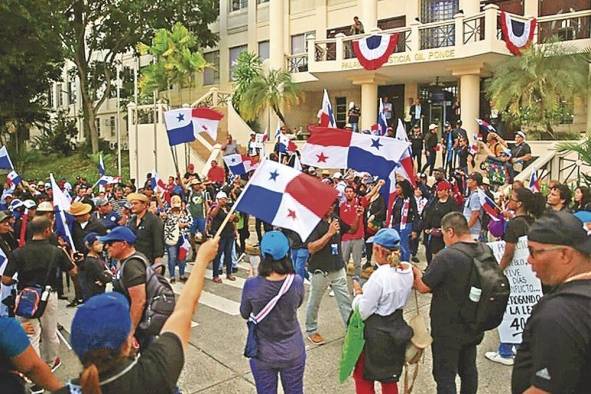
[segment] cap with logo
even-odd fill
[[[107,235],[98,237],[99,241],[103,243],[107,243],[117,241],[122,241],[126,242],[130,244],[134,244],[137,238],[133,231],[129,228],[125,226],[118,226],[111,230]]]

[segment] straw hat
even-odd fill
[[[141,193],[131,193],[127,196],[127,200],[130,202],[134,201],[135,200],[140,201],[145,203],[149,202],[149,198],[145,195]]]
[[[74,216],[79,216],[84,215],[88,213],[92,210],[92,206],[89,204],[84,203],[80,202],[74,202],[73,204],[72,202],[70,209],[68,213],[69,213]]]

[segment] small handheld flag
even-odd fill
[[[320,126],[325,127],[336,128],[336,123],[331,103],[326,89],[324,89],[322,104],[321,114],[320,119]]]
[[[482,208],[490,217],[493,221],[499,221],[502,215],[501,210],[491,198],[485,194],[483,190],[478,190],[478,194]]]
[[[18,186],[21,182],[22,181],[21,178],[16,171],[15,172],[14,170],[7,174],[7,181],[10,187],[11,186]]]
[[[98,167],[99,177],[103,177],[105,175],[106,171],[105,166],[103,160],[102,153],[103,152],[99,153],[99,160]]]
[[[14,167],[8,153],[6,146],[2,146],[2,148],[0,148],[0,169],[5,169],[12,170],[15,168]]]
[[[541,189],[539,181],[537,174],[537,169],[532,167],[532,171],[530,176],[528,188],[534,193],[537,193],[541,191]]]

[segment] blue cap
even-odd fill
[[[116,241],[124,241],[130,244],[134,244],[137,238],[133,231],[129,228],[124,226],[119,226],[111,230],[107,235],[98,237],[98,240],[103,243],[106,243]]]
[[[588,223],[591,222],[591,211],[586,211],[582,210],[584,211],[579,211],[574,214],[580,221],[584,223]]]
[[[392,250],[399,249],[400,245],[400,237],[398,233],[395,229],[386,228],[382,228],[377,232],[373,238],[373,243],[377,244],[387,249]]]
[[[91,297],[82,305],[77,310],[71,324],[71,334],[70,339],[72,347],[77,356],[81,358],[89,351],[97,349],[103,349],[118,350],[126,340],[131,330],[131,323],[129,305],[128,301],[122,294],[115,292],[110,292]]]
[[[86,234],[83,240],[83,242],[89,244],[87,245],[92,245],[94,242],[98,240],[98,234],[95,232],[91,232],[87,234]]]
[[[282,232],[278,231],[271,231],[264,234],[260,244],[260,251],[263,256],[266,254],[270,255],[274,260],[280,260],[286,257],[289,251],[289,243],[287,238]]]

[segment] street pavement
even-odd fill
[[[185,365],[179,381],[179,386],[183,393],[206,393],[211,394],[252,393],[256,392],[248,361],[242,354],[246,336],[246,326],[238,311],[242,287],[249,273],[247,263],[241,263],[237,275],[239,279],[235,282],[224,280],[223,284],[216,284],[207,279],[196,313],[193,317],[191,340],[185,356]],[[341,394],[354,393],[354,381],[350,378],[343,384],[338,383],[338,366],[345,331],[334,298],[329,296],[327,290],[322,301],[319,314],[319,332],[326,338],[326,344],[317,347],[306,340],[307,358],[304,382],[304,393]],[[479,393],[486,394],[509,393],[510,389],[511,368],[490,362],[484,358],[484,352],[497,349],[498,337],[496,330],[486,333],[484,341],[478,348]],[[435,384],[431,374],[431,353],[429,348],[419,366],[418,376],[413,393],[436,393]],[[59,347],[63,365],[55,373],[65,381],[79,374],[81,367],[74,354],[63,342]],[[71,321],[75,309],[65,307],[67,301],[60,301],[59,322],[65,329],[61,331],[68,340]],[[428,321],[430,295],[418,295],[419,313]],[[410,296],[404,315],[409,319],[416,313],[414,297]],[[298,313],[299,320],[304,332],[306,298]],[[173,286],[176,292],[180,292],[185,284],[177,283]],[[399,384],[399,391],[403,392],[402,380]],[[211,272],[207,272],[206,278],[211,278]],[[377,392],[381,392],[377,384]]]

